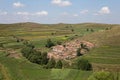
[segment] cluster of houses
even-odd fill
[[[63,45],[59,45],[52,47],[52,50],[48,53],[48,57],[51,58],[58,59],[62,59],[67,60],[75,58],[77,55],[77,49],[80,48],[81,48],[81,44],[87,45],[85,46],[89,49],[90,49],[95,46],[92,44],[92,43],[84,41],[76,40],[72,41],[68,43],[66,43]],[[83,49],[82,52],[83,54],[87,51]]]

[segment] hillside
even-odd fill
[[[120,42],[120,24],[119,26],[115,26],[110,29],[111,30],[102,31],[102,30],[98,32],[96,32],[92,34],[85,36],[81,39],[86,40],[87,40],[91,42],[93,42],[98,45],[113,45],[118,46],[116,45],[120,46],[119,42],[120,44],[119,40]]]
[[[106,31],[102,31],[96,32],[86,36],[82,37],[81,39],[89,41],[95,44],[96,46],[96,48],[95,48],[88,53],[89,54],[84,56],[84,57],[90,60],[93,64],[96,70],[97,69],[105,69],[113,71],[113,70],[116,71],[120,71],[120,26],[116,26],[111,29]]]
[[[79,58],[85,58],[89,60],[92,63],[94,71],[106,70],[112,71],[113,72],[120,71],[120,25],[110,24],[102,24],[92,23],[72,24],[47,24],[27,23],[17,23],[15,24],[0,24],[0,45],[1,43],[0,47],[0,79],[8,80],[8,78],[11,80],[87,80],[87,79],[93,72],[93,71],[84,71],[73,69],[65,69],[67,68],[61,69],[45,69],[40,65],[35,64],[30,62],[25,58],[22,56],[20,50],[24,47],[22,40],[28,41],[35,45],[35,49],[42,51],[42,52],[46,51],[48,52],[52,50],[50,49],[45,47],[45,46],[47,39],[50,39],[57,44],[58,41],[60,41],[62,45],[66,44],[67,43],[74,43],[75,40],[86,41],[91,43],[95,45],[95,47],[93,48],[88,52],[84,55],[71,60],[72,61],[74,61]],[[13,54],[9,56],[8,55],[8,54]]]

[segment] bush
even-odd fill
[[[89,48],[87,47],[88,46],[82,43],[81,44],[81,48],[86,50],[89,51]]]
[[[36,47],[31,43],[26,44],[27,47],[31,47],[32,49]]]
[[[104,29],[107,30],[109,30],[109,28]]]
[[[57,60],[56,67],[56,68],[61,69],[62,69],[62,67],[63,65],[61,60],[59,60],[58,62]]]
[[[47,53],[46,52],[42,53],[38,51],[37,51],[31,47],[24,47],[21,51],[23,56],[27,58],[30,62],[39,64],[46,65],[47,64],[49,59],[47,57]]]
[[[52,39],[48,39],[46,45],[46,47],[50,48],[51,47],[56,45],[50,40]]]
[[[78,48],[77,51],[77,56],[81,56],[82,55],[81,52],[81,48]]]
[[[84,59],[79,59],[77,62],[77,69],[83,70],[87,70],[87,71],[92,69],[92,67],[88,60]]]
[[[93,28],[92,30],[91,28],[91,32],[94,32]]]
[[[87,31],[89,31],[88,27],[86,30]]]
[[[60,45],[63,43],[59,41],[58,42],[57,40],[57,44]]]
[[[83,50],[86,46],[84,43],[81,43],[80,45]]]
[[[34,63],[41,64],[42,59],[41,54],[41,52],[35,51],[33,53],[29,55],[28,60],[29,60]]]
[[[55,68],[56,63],[54,59],[55,58],[51,58],[47,65],[47,67],[48,69]]]
[[[42,57],[41,64],[44,65],[42,64],[46,65],[47,64],[49,59],[47,57],[47,52],[43,52],[41,56]]]
[[[0,47],[4,48],[2,47],[4,47],[2,42],[1,44],[0,42]]]
[[[24,40],[23,43],[25,45],[29,44],[28,43],[28,41]]]
[[[62,61],[64,62],[62,63],[64,68],[71,68],[70,64],[68,64],[70,63],[66,61]]]
[[[72,32],[74,32],[74,29],[71,29]]]
[[[27,58],[29,57],[29,56],[33,51],[34,50],[30,47],[25,47],[21,49],[22,55]]]

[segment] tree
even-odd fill
[[[61,60],[59,60],[58,62],[57,60],[56,67],[56,68],[61,69],[62,69],[62,67],[63,65]]]
[[[38,62],[37,61],[37,56],[32,53],[31,53],[27,59],[31,62],[34,63]]]
[[[92,30],[91,28],[91,32],[94,32],[93,28]]]
[[[65,28],[69,28],[67,25]]]
[[[89,31],[88,27],[86,30],[87,31]]]
[[[34,50],[30,47],[25,47],[21,49],[21,52],[24,57],[28,58],[29,56],[33,51]]]
[[[51,47],[55,45],[51,40],[52,39],[48,39],[47,42],[46,47],[50,48]]]
[[[65,68],[71,68],[71,67],[68,61],[63,61],[62,63],[62,67]]]
[[[61,41],[57,41],[57,44],[60,45],[63,43]]]
[[[25,39],[23,42],[24,45],[27,45],[28,43],[27,39],[26,41]]]
[[[4,47],[2,42],[1,44],[0,42],[0,47],[4,48],[2,47]]]
[[[90,64],[88,60],[84,59],[79,59],[77,62],[77,69],[84,70],[91,70],[92,69],[92,65]]]
[[[20,42],[19,38],[16,38],[16,42]]]
[[[27,58],[30,62],[39,64],[46,65],[47,64],[49,59],[47,57],[47,52],[42,53],[38,51],[37,51],[31,47],[24,47],[21,51],[23,56]]]
[[[41,55],[42,58],[41,63],[42,65],[46,65],[47,64],[49,59],[48,60],[47,53],[48,52],[43,52]]]
[[[89,51],[89,49],[85,44],[81,43],[81,48],[83,49],[87,49],[85,50]]]
[[[65,48],[66,46],[64,43],[63,47]]]
[[[52,32],[51,35],[55,35],[56,34]]]
[[[55,68],[56,63],[54,59],[55,58],[51,58],[48,63],[47,66],[48,69]]]
[[[72,32],[74,32],[74,29],[71,29]]]
[[[31,47],[32,49],[36,47],[31,43],[26,44],[27,47]]]
[[[29,55],[28,60],[29,60],[34,63],[41,64],[42,59],[41,54],[41,52],[37,51],[35,51]]]
[[[109,72],[105,71],[99,71],[101,72],[96,72],[91,75],[88,79],[89,80],[118,80],[116,79],[115,79],[113,74]]]
[[[85,45],[82,43],[80,44],[82,49],[83,49],[87,46]]]
[[[81,52],[81,48],[78,48],[77,51],[77,56],[81,56],[82,55]]]
[[[109,28],[104,29],[107,30],[109,30]]]

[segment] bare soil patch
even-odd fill
[[[23,56],[21,54],[13,50],[7,50],[7,53],[9,53],[5,56],[17,59],[19,59]]]

